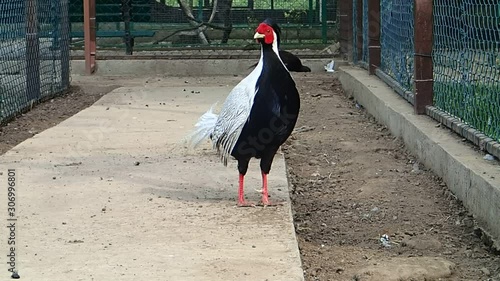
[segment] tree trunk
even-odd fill
[[[185,3],[184,0],[176,0],[183,11],[185,15],[187,15],[189,23],[193,26],[198,26],[198,23],[190,19],[194,18],[188,3]],[[198,36],[200,40],[201,43],[204,44],[208,45],[210,43],[209,42],[206,36],[203,31],[202,27],[199,27],[198,30]]]

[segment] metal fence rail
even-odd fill
[[[96,34],[98,47],[107,49],[126,50],[130,54],[132,50],[152,50],[178,48],[218,47],[237,46],[241,48],[247,47],[253,42],[252,38],[256,25],[267,17],[272,17],[279,23],[283,31],[282,41],[283,45],[323,45],[332,42],[337,34],[336,28],[330,28],[337,26],[337,0],[151,0],[98,0],[96,4]],[[73,39],[73,49],[80,49],[83,45],[83,0],[70,0],[70,7],[71,35]]]
[[[458,118],[463,122],[481,131],[492,139],[500,141],[500,2],[491,0],[466,0],[460,1],[434,0],[434,46],[433,50],[434,72],[434,106]]]
[[[413,29],[414,25],[413,8],[414,5],[413,0],[380,0],[381,22],[381,70],[395,80],[404,91],[412,91],[413,87],[413,59],[414,50]]]
[[[70,69],[69,58],[69,37],[68,2],[58,0],[42,1],[30,0],[26,1],[4,0],[0,2],[0,122],[3,122],[37,102],[43,99],[54,95],[69,88],[69,73]]]

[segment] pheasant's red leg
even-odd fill
[[[262,172],[262,185],[263,183],[262,190],[262,204],[265,206],[273,206],[282,205],[285,203],[283,202],[270,202],[268,198],[269,198],[268,192],[267,175],[266,173]]]
[[[262,173],[262,185],[263,183],[262,192],[262,201],[263,205],[269,205],[268,194],[267,177],[267,173],[266,175],[263,171]]]
[[[255,206],[255,204],[247,202],[244,199],[244,175],[240,174],[239,177],[239,181],[238,200],[238,206],[242,207],[246,207]]]

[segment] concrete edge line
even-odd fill
[[[388,127],[393,135],[402,139],[409,150],[419,158],[420,162],[443,179],[449,188],[473,215],[483,233],[483,241],[488,245],[500,250],[500,204],[500,165],[487,163],[476,151],[462,143],[458,142],[451,131],[444,132],[435,126],[436,122],[430,116],[414,114],[412,106],[376,76],[370,76],[367,71],[353,67],[339,67],[337,75],[347,95],[351,96],[382,124]]]
[[[251,72],[251,65],[258,62],[258,59],[221,59],[199,60],[181,60],[177,59],[167,60],[137,59],[132,59],[128,60],[97,60],[97,69],[94,75],[101,76],[115,76],[126,75],[139,76],[164,75],[177,77],[180,76],[209,76],[232,75],[237,74],[244,75]],[[324,66],[335,58],[330,59],[302,59],[303,64],[310,67],[313,72],[325,72]],[[72,75],[85,75],[85,60],[71,60],[71,69]],[[346,65],[346,61],[336,60],[336,68],[341,65]]]
[[[279,157],[274,157],[284,162],[285,175],[287,188],[287,204],[285,205],[287,214],[291,223],[289,226],[293,234],[294,240],[294,248],[293,250],[299,259],[299,264],[301,272],[300,276],[298,281],[304,281],[305,279],[304,273],[303,262],[299,246],[299,242],[297,237],[297,233],[295,227],[294,215],[293,208],[292,204],[293,204],[291,196],[292,189],[292,185],[289,177],[288,168],[288,164],[286,160],[285,155],[281,148],[277,151],[280,153]]]

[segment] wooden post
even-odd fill
[[[369,44],[368,48],[369,54],[369,71],[370,75],[374,75],[376,69],[380,67],[381,63],[381,55],[380,32],[381,28],[380,7],[380,0],[369,0],[368,5],[368,28]]]
[[[84,0],[84,30],[85,52],[85,64],[86,74],[94,74],[96,67],[96,15],[95,4],[95,0]]]
[[[416,114],[425,114],[426,106],[433,104],[433,64],[432,59],[433,37],[433,0],[420,0],[414,2],[414,27],[414,67],[415,87],[414,108]]]
[[[353,25],[352,27],[353,19],[353,1],[338,1],[339,9],[339,13],[340,17],[339,24],[340,22],[339,30],[340,48],[340,52],[350,58],[352,58],[353,47],[352,42],[353,44]]]
[[[26,95],[29,102],[37,101],[41,96],[40,67],[39,46],[37,8],[37,0],[26,0],[26,38],[26,47],[25,51],[26,65]]]

